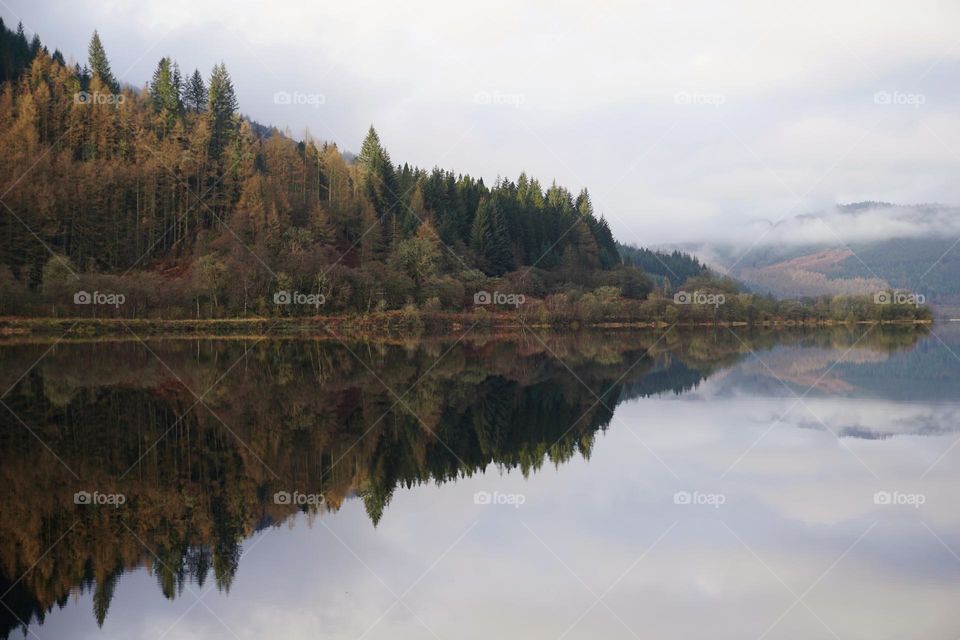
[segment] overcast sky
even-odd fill
[[[925,0],[710,2],[415,1],[265,2],[0,0],[0,14],[12,28],[19,19],[49,46],[83,62],[91,30],[99,29],[114,71],[125,82],[143,86],[161,56],[173,56],[186,71],[199,67],[206,77],[214,63],[224,60],[235,82],[242,111],[258,121],[337,142],[344,149],[357,150],[368,125],[375,124],[394,161],[429,167],[438,165],[489,180],[526,171],[547,184],[554,179],[574,190],[587,186],[620,240],[646,244],[729,237],[757,231],[750,221],[773,220],[859,200],[960,203],[960,111],[960,2]],[[276,93],[287,92],[295,104],[277,104]]]

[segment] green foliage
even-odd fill
[[[394,267],[404,272],[418,284],[422,283],[436,272],[438,262],[440,258],[440,249],[434,239],[423,234],[397,242],[391,261]]]
[[[98,32],[94,30],[88,49],[88,62],[91,76],[100,80],[104,85],[108,87],[115,93],[119,91],[119,84],[113,75],[110,66],[106,53],[99,36]]]
[[[380,139],[375,129],[371,125],[356,160],[360,173],[361,186],[381,221],[393,227],[394,233],[398,214],[396,210],[399,198],[399,189],[395,172],[388,153],[381,144]]]
[[[150,95],[154,109],[160,114],[164,122],[164,126],[167,130],[173,125],[183,108],[181,100],[181,92],[179,72],[170,58],[164,57],[160,61],[150,84]]]
[[[236,136],[238,123],[236,117],[238,105],[231,79],[225,65],[221,63],[214,66],[211,75],[208,93],[207,110],[209,114],[210,138],[210,153],[216,159],[220,160]]]
[[[27,40],[23,28],[22,23],[18,24],[16,32],[7,29],[0,18],[0,81],[14,80],[19,78],[24,69],[27,68],[37,53],[30,45]]]
[[[706,267],[695,256],[678,251],[668,253],[617,243],[617,247],[619,254],[627,264],[637,266],[660,281],[667,280],[674,289],[688,279],[706,271]]]
[[[493,197],[481,199],[471,228],[470,245],[472,249],[480,258],[482,266],[487,273],[493,275],[501,275],[512,268],[513,262],[508,239],[507,231],[498,197]]]
[[[207,110],[208,93],[207,89],[199,70],[195,70],[183,88],[182,102],[187,110],[197,113]]]
[[[42,290],[45,295],[52,296],[65,293],[72,289],[71,285],[75,283],[76,279],[74,275],[75,269],[68,258],[60,255],[53,255],[48,260],[43,268],[42,277]]]

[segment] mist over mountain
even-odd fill
[[[773,222],[761,221],[730,231],[730,237],[719,237],[675,247],[694,254],[714,270],[732,275],[757,292],[786,296],[845,295],[868,294],[888,288],[902,289],[921,295],[946,312],[960,305],[960,207],[935,204],[901,205],[881,202],[860,202],[835,207],[824,211],[799,215]]]

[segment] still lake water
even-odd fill
[[[960,325],[936,325],[930,329],[847,328],[792,332],[717,331],[556,336],[528,333],[516,340],[433,340],[392,346],[300,340],[161,340],[79,344],[7,344],[0,351],[0,451],[0,637],[164,639],[205,638],[464,638],[955,639],[960,633]]]

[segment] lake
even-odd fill
[[[960,628],[960,392],[960,325],[911,328],[857,326],[800,330],[727,329],[457,337],[382,344],[299,339],[165,339],[75,342],[12,340],[0,346],[0,594],[0,637],[185,639],[190,638],[465,638],[955,639]]]

